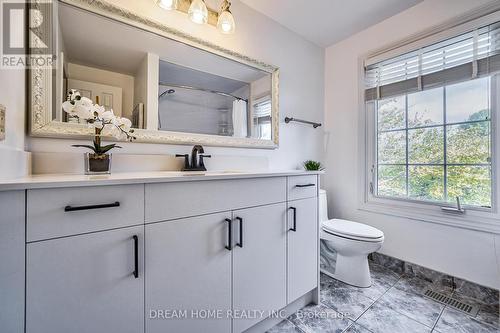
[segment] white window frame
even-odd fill
[[[371,193],[370,187],[375,185],[373,177],[372,166],[376,167],[376,130],[375,125],[376,110],[367,110],[364,94],[364,68],[366,60],[370,55],[359,58],[359,109],[358,148],[360,165],[359,169],[359,180],[358,188],[359,198],[358,209],[366,211],[392,216],[408,218],[413,220],[447,225],[451,226],[500,234],[500,216],[499,205],[500,183],[499,179],[500,167],[500,137],[499,133],[500,127],[500,74],[492,75],[491,84],[492,94],[491,98],[492,174],[492,197],[491,208],[465,206],[465,214],[460,214],[443,212],[441,206],[453,206],[442,203],[427,202],[406,198],[398,198],[378,197]],[[470,17],[466,24],[456,21],[438,28],[432,29],[408,40],[399,43],[405,45],[414,42],[421,42],[423,36],[431,39],[438,35],[442,38],[447,29],[449,38],[457,34],[457,25],[462,24],[464,29],[470,29]],[[474,20],[484,20],[480,13],[475,13],[476,17]],[[493,15],[488,15],[488,19],[497,19],[500,13]],[[394,49],[396,44],[386,49]]]

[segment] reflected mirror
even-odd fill
[[[70,0],[57,2],[57,66],[51,71],[52,111],[51,121],[70,126],[84,125],[85,121],[69,115],[62,110],[62,103],[67,100],[68,92],[73,89],[119,116],[131,120],[133,128],[137,129],[138,142],[168,142],[174,137],[174,143],[196,143],[233,146],[260,146],[274,149],[277,145],[277,89],[277,68],[250,59],[210,45],[198,45],[194,42],[167,38],[159,31],[118,19],[113,11],[104,14],[101,9],[90,10],[81,8]],[[217,137],[239,139],[227,142]],[[248,139],[248,145],[240,139]]]

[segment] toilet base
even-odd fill
[[[335,279],[345,283],[351,285],[358,287],[367,288],[371,286],[372,282],[368,262],[367,254],[352,256],[344,256],[337,253],[337,258],[334,273],[328,272],[324,272]]]

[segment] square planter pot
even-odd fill
[[[104,174],[111,174],[111,164],[112,158],[111,154],[105,154],[99,155],[91,153],[84,153],[85,169],[85,175]]]

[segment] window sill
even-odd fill
[[[426,207],[420,204],[395,202],[392,200],[382,200],[374,199],[367,202],[362,202],[358,208],[360,210],[390,216],[406,218],[413,220],[439,224],[466,229],[491,233],[500,234],[500,219],[498,214],[494,213],[476,212],[478,211],[468,210],[463,214],[446,213],[441,211],[440,207],[436,206]]]

